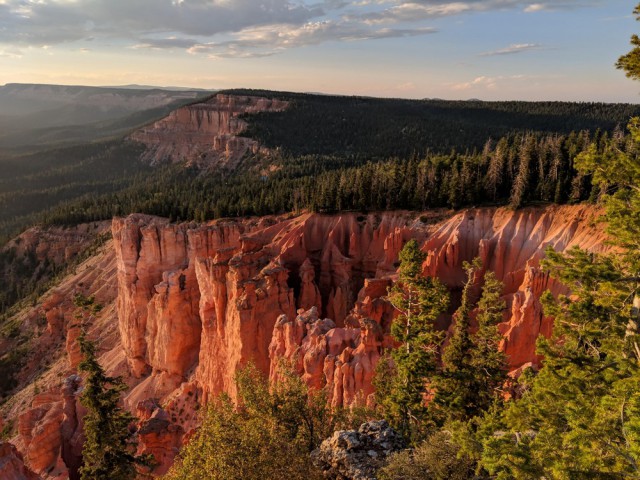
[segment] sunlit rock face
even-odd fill
[[[528,362],[536,363],[535,338],[551,333],[552,319],[544,316],[538,297],[549,287],[555,294],[564,290],[538,268],[547,245],[562,251],[575,245],[595,251],[604,250],[602,227],[592,225],[598,212],[588,207],[573,206],[518,210],[473,209],[427,223],[404,211],[379,214],[308,215],[216,222],[207,225],[185,224],[175,225],[154,217],[134,216],[113,221],[119,287],[118,314],[123,346],[133,372],[139,377],[163,375],[174,380],[161,382],[167,391],[184,381],[196,382],[205,399],[222,391],[235,395],[233,377],[238,368],[250,361],[275,379],[280,358],[292,361],[305,380],[315,388],[329,387],[331,401],[335,406],[367,402],[373,392],[371,385],[373,370],[384,346],[392,345],[388,332],[395,313],[385,297],[396,270],[399,251],[407,240],[416,238],[428,256],[423,266],[424,274],[438,277],[451,289],[454,302],[464,280],[463,263],[477,257],[505,283],[504,297],[508,304],[500,330],[504,335],[503,347],[514,370]]]
[[[97,342],[101,362],[109,375],[123,375],[129,386],[123,404],[135,414],[139,453],[152,453],[159,462],[152,474],[166,473],[179,449],[199,424],[201,407],[221,391],[237,397],[234,376],[238,369],[250,361],[274,381],[279,377],[286,362],[314,389],[325,388],[332,407],[372,404],[373,396],[372,378],[383,349],[395,346],[388,332],[397,313],[385,298],[397,274],[399,252],[409,239],[416,239],[427,256],[422,272],[438,277],[450,288],[454,310],[464,282],[463,262],[477,257],[504,282],[506,306],[500,330],[513,373],[541,361],[535,354],[535,338],[552,333],[553,319],[544,315],[539,299],[546,288],[557,294],[567,291],[539,268],[547,245],[563,251],[575,245],[598,253],[606,249],[602,223],[594,222],[600,211],[586,206],[556,206],[518,210],[488,208],[449,212],[320,215],[311,214],[173,224],[169,220],[139,214],[112,220],[113,242],[107,242],[99,254],[87,260],[38,303],[21,314],[25,323],[43,321],[37,336],[41,351],[30,354],[27,365],[38,365],[40,353],[59,348],[58,360],[49,374],[38,380],[40,393],[29,387],[20,393],[5,417],[16,422],[14,442],[28,468],[47,479],[72,477],[81,460],[83,410],[77,401],[82,382],[74,374],[80,358],[74,293],[94,296],[103,309],[86,319],[89,336]],[[439,326],[447,329],[450,315]]]
[[[285,110],[288,106],[288,102],[258,97],[219,94],[206,101],[186,106],[173,111],[166,117],[133,133],[130,138],[145,145],[146,149],[142,159],[152,164],[168,162],[179,163],[183,162],[205,169],[214,169],[218,168],[235,169],[242,158],[247,154],[268,153],[256,140],[241,136],[248,123],[241,118],[242,115],[263,112],[276,112]]]
[[[36,480],[41,478],[24,465],[24,459],[13,445],[7,442],[0,442],[0,477],[4,480]]]

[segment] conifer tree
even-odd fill
[[[409,240],[400,253],[399,279],[389,292],[389,300],[400,313],[391,328],[392,335],[401,345],[380,361],[375,380],[376,397],[386,416],[408,439],[416,439],[420,434],[420,430],[426,428],[426,410],[427,383],[430,377],[436,372],[439,346],[443,338],[443,332],[437,331],[435,325],[437,318],[446,311],[449,300],[448,289],[437,279],[423,276],[422,267],[425,257],[415,240]]]
[[[484,442],[483,465],[499,478],[633,478],[639,475],[638,464],[640,460],[640,372],[636,361],[625,354],[625,328],[630,312],[628,302],[629,290],[621,281],[621,273],[616,267],[616,258],[595,255],[576,248],[564,255],[548,250],[545,265],[555,278],[571,288],[573,297],[560,296],[556,301],[549,293],[544,298],[545,312],[554,316],[554,333],[550,339],[540,338],[538,352],[544,356],[543,367],[520,399],[509,404],[505,412],[496,412],[499,421],[493,425],[502,433],[488,432]]]
[[[95,344],[86,338],[84,324],[92,314],[99,312],[103,306],[96,303],[93,296],[87,297],[79,293],[74,296],[73,302],[78,310],[75,315],[82,329],[78,340],[83,359],[79,365],[79,370],[85,374],[83,390],[79,400],[88,411],[83,418],[83,430],[86,440],[83,446],[83,464],[79,470],[81,480],[124,480],[136,478],[136,465],[151,465],[152,456],[135,456],[136,445],[129,428],[134,422],[134,416],[120,406],[121,393],[128,388],[121,378],[107,376],[97,359]]]
[[[83,359],[78,368],[86,374],[83,391],[79,401],[88,410],[83,419],[86,440],[83,446],[83,464],[80,469],[81,480],[124,480],[136,478],[136,464],[148,464],[150,459],[135,456],[135,447],[129,427],[134,421],[134,417],[120,406],[120,394],[127,389],[127,385],[119,378],[107,376],[96,358],[96,351],[94,343],[88,340],[83,332],[79,339]]]
[[[497,325],[501,320],[505,302],[500,299],[502,285],[491,271],[487,273],[481,299],[478,304],[479,311],[477,316],[478,328],[475,334],[471,333],[471,313],[473,305],[471,291],[477,280],[476,276],[481,268],[481,261],[477,258],[471,263],[465,262],[464,266],[467,276],[462,294],[461,305],[454,315],[455,326],[449,341],[442,354],[442,368],[434,378],[436,393],[430,409],[442,421],[466,421],[489,409],[497,396],[497,392],[506,379],[506,362],[504,354],[499,351],[499,335]]]

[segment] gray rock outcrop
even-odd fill
[[[392,429],[385,420],[367,422],[361,425],[357,431],[335,431],[333,436],[323,441],[320,447],[311,453],[313,463],[321,469],[325,478],[333,480],[375,480],[377,470],[384,465],[386,458],[391,454],[403,448],[405,443],[399,433]]]

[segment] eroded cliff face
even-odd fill
[[[593,222],[600,212],[584,205],[513,210],[491,208],[466,210],[452,215],[448,212],[321,215],[313,214],[215,221],[208,224],[171,224],[167,220],[138,214],[112,221],[112,242],[23,315],[25,324],[46,318],[37,338],[45,352],[59,346],[61,355],[38,382],[38,394],[28,385],[1,412],[7,420],[14,419],[16,436],[12,439],[30,468],[47,479],[68,477],[79,465],[82,440],[82,409],[77,402],[81,381],[75,374],[79,359],[73,293],[94,294],[104,308],[90,320],[89,335],[99,343],[100,360],[110,375],[123,375],[130,386],[124,403],[138,418],[139,452],[152,453],[160,463],[152,474],[165,473],[185,440],[198,424],[198,409],[210,398],[223,391],[235,396],[234,374],[249,360],[273,380],[279,376],[283,359],[289,361],[312,388],[326,388],[333,407],[372,403],[372,374],[384,348],[394,345],[388,331],[396,313],[385,297],[396,274],[399,252],[408,239],[415,238],[427,254],[423,272],[441,278],[451,291],[454,304],[465,281],[462,264],[477,257],[504,282],[507,305],[500,329],[504,336],[502,346],[514,371],[541,360],[535,356],[535,338],[550,334],[553,321],[544,315],[538,298],[546,288],[557,294],[566,291],[538,267],[547,245],[562,251],[576,245],[596,252],[605,251],[603,225]]]
[[[399,212],[366,215],[346,214],[335,216],[308,214],[286,218],[175,225],[154,218],[137,216],[114,220],[113,229],[118,261],[119,296],[118,313],[124,348],[135,375],[146,379],[129,397],[138,401],[154,384],[164,396],[183,382],[194,383],[204,400],[222,391],[235,395],[233,376],[239,367],[249,361],[275,379],[281,359],[290,359],[309,384],[317,388],[328,386],[330,400],[335,407],[371,401],[373,370],[384,346],[392,344],[387,334],[395,312],[384,298],[397,268],[398,254],[407,239],[416,238],[427,255],[423,273],[441,278],[456,298],[464,282],[463,262],[480,256],[485,269],[493,270],[505,284],[504,297],[508,304],[500,330],[504,335],[503,347],[514,370],[528,363],[539,363],[534,351],[537,335],[551,333],[552,320],[544,316],[538,299],[544,290],[563,291],[538,267],[547,245],[561,251],[576,245],[596,252],[605,249],[603,227],[592,224],[598,212],[589,207],[553,207],[542,209],[469,209],[438,222],[438,213],[428,217]]]
[[[241,115],[262,112],[282,111],[287,108],[288,102],[257,97],[218,94],[210,100],[179,108],[163,119],[134,132],[130,138],[145,145],[147,149],[142,159],[153,164],[168,162],[183,162],[203,168],[210,169],[218,168],[235,169],[241,159],[248,153],[266,152],[257,141],[241,136],[248,124],[240,118]]]
[[[78,478],[77,470],[80,465],[83,440],[82,427],[83,408],[79,404],[78,397],[81,390],[81,378],[76,374],[80,356],[77,340],[80,332],[80,324],[73,301],[75,295],[93,296],[102,309],[87,319],[85,324],[89,337],[96,341],[104,362],[115,373],[127,373],[125,357],[119,344],[115,303],[117,295],[116,266],[113,242],[103,237],[112,225],[103,222],[66,229],[31,229],[20,236],[21,240],[8,244],[35,253],[37,260],[55,263],[73,259],[74,255],[91,245],[93,255],[72,269],[66,277],[34,303],[17,314],[15,320],[20,332],[18,338],[29,339],[24,349],[24,363],[17,376],[18,388],[11,398],[0,406],[0,424],[6,426],[12,442],[17,448],[28,467],[39,478],[48,479]],[[12,349],[14,345],[0,341],[0,354]],[[98,237],[103,239],[96,244]]]
[[[37,480],[39,477],[27,467],[25,466],[23,458],[14,446],[6,442],[0,442],[0,477],[4,480]]]

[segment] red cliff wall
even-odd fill
[[[240,136],[247,126],[246,122],[239,117],[244,114],[273,111],[282,111],[287,108],[288,102],[248,96],[232,96],[219,94],[208,101],[194,104],[177,109],[163,119],[138,130],[131,135],[131,139],[144,144],[148,148],[142,158],[152,164],[166,162],[184,162],[204,168],[223,168],[234,169],[246,153],[258,153],[261,148],[257,141]]]
[[[395,276],[399,251],[407,240],[416,238],[428,256],[423,266],[425,274],[438,276],[449,286],[455,302],[464,281],[462,263],[477,256],[505,282],[505,321],[499,326],[504,336],[503,345],[514,371],[529,363],[536,363],[535,338],[551,333],[552,319],[544,317],[538,297],[549,287],[555,294],[564,290],[538,268],[546,245],[562,251],[575,245],[595,251],[604,251],[603,225],[594,222],[599,212],[584,205],[513,210],[491,208],[466,210],[453,215],[441,211],[420,215],[402,211],[377,214],[305,215],[216,221],[208,224],[170,224],[168,220],[136,214],[112,221],[113,245],[108,243],[101,254],[90,259],[24,316],[27,323],[44,317],[48,323],[37,334],[42,353],[58,346],[67,350],[39,382],[40,395],[30,385],[16,395],[14,404],[1,412],[8,419],[16,419],[17,435],[13,440],[30,468],[47,479],[62,478],[77,467],[82,444],[81,423],[82,411],[77,404],[78,380],[73,374],[79,358],[72,300],[74,292],[92,295],[105,307],[92,321],[88,334],[98,342],[102,363],[110,374],[124,374],[131,388],[124,402],[138,417],[139,451],[152,453],[161,462],[154,474],[165,472],[188,434],[198,425],[198,407],[222,390],[235,395],[234,374],[240,366],[251,360],[270,378],[277,378],[282,358],[290,361],[309,385],[315,388],[327,387],[330,402],[335,406],[371,403],[373,370],[384,348],[392,344],[388,334],[395,312],[384,297]],[[40,354],[28,361],[37,367]]]
[[[114,220],[113,228],[118,264],[119,297],[118,312],[123,344],[134,373],[139,376],[169,374],[174,380],[161,380],[164,395],[183,381],[194,382],[206,398],[223,390],[234,394],[233,376],[238,367],[250,360],[266,373],[276,377],[279,358],[294,359],[302,376],[314,387],[329,385],[332,404],[341,406],[366,401],[371,392],[371,374],[384,344],[389,344],[388,332],[394,311],[383,298],[396,268],[398,252],[409,238],[417,238],[428,255],[424,268],[425,274],[439,276],[454,293],[461,289],[464,278],[462,263],[477,256],[506,283],[504,295],[508,305],[501,329],[505,336],[503,344],[513,370],[529,362],[536,362],[535,339],[540,334],[550,334],[551,319],[544,317],[538,298],[545,289],[560,290],[538,266],[547,245],[562,251],[574,245],[596,251],[604,250],[602,227],[592,225],[597,212],[586,206],[553,207],[541,209],[469,209],[439,222],[426,224],[414,215],[401,212],[365,215],[347,214],[332,216],[308,214],[290,218],[268,218],[260,220],[215,222],[210,225],[171,225],[156,218],[136,216]],[[145,391],[159,379],[145,380]]]

